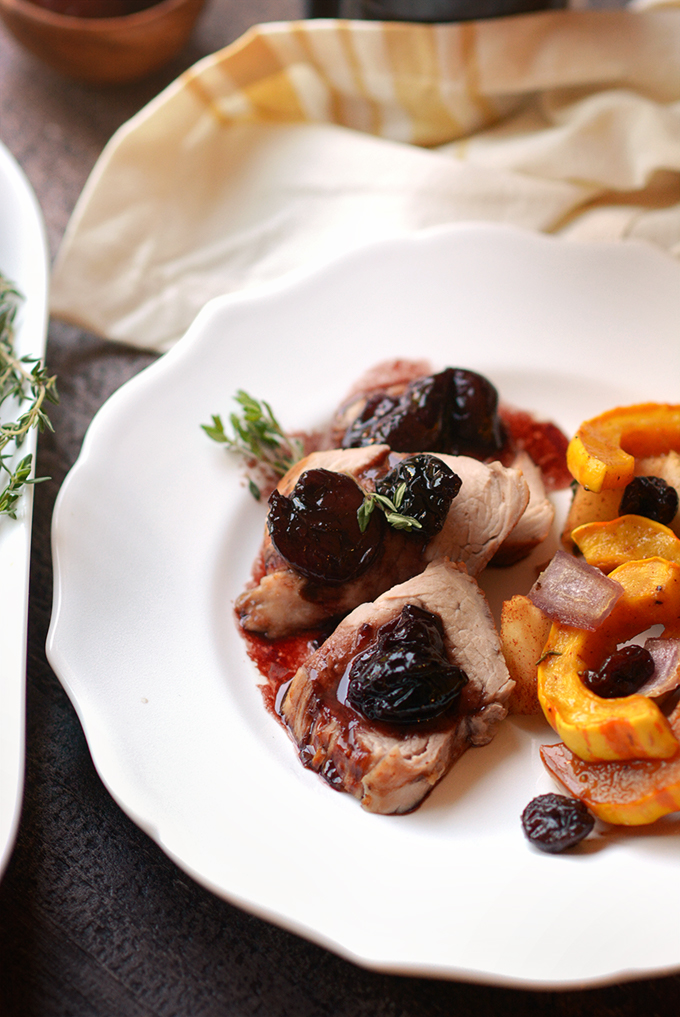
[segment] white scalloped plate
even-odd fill
[[[24,492],[17,508],[17,520],[0,517],[0,867],[2,873],[12,849],[19,818],[23,786],[25,735],[25,684],[27,619],[32,509],[32,487]],[[16,284],[25,299],[17,320],[15,347],[20,355],[44,356],[47,320],[48,259],[47,244],[41,212],[34,194],[23,172],[5,146],[0,143],[0,272]],[[24,442],[20,455],[35,452],[36,436],[33,431]]]
[[[436,365],[470,366],[491,376],[505,400],[552,417],[571,432],[583,418],[623,401],[677,399],[680,374],[680,265],[640,244],[578,245],[503,227],[472,224],[441,229],[363,249],[306,275],[294,275],[275,286],[210,302],[178,346],[114,395],[91,424],[80,458],[61,489],[54,517],[55,603],[48,643],[49,658],[79,712],[98,771],[120,805],[182,868],[219,895],[371,968],[519,986],[560,987],[616,981],[680,968],[677,915],[680,911],[679,833],[672,820],[647,831],[597,835],[572,854],[552,857],[532,850],[521,833],[518,816],[530,798],[553,787],[537,756],[540,742],[553,739],[542,721],[507,721],[490,747],[469,751],[417,812],[404,817],[374,817],[300,766],[290,740],[265,710],[231,612],[258,548],[265,512],[248,495],[236,464],[198,428],[213,412],[228,413],[237,387],[271,402],[287,428],[312,426],[325,418],[360,371],[386,357],[428,356]],[[526,567],[491,575],[486,583],[495,604],[510,590],[526,591],[533,571]]]

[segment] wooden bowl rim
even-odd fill
[[[0,9],[22,15],[28,20],[57,28],[66,29],[70,28],[98,34],[121,24],[141,24],[161,19],[176,9],[189,5],[197,0],[155,0],[152,6],[130,14],[96,18],[75,16],[52,11],[28,0],[0,0]]]

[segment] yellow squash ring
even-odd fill
[[[587,631],[554,622],[538,668],[538,697],[547,719],[569,748],[581,759],[593,762],[599,761],[656,758],[670,758],[680,747],[666,719],[652,699],[637,695],[605,700],[589,691],[581,681],[580,674],[587,670],[596,670],[617,647],[653,625],[663,624],[665,637],[680,636],[680,565],[658,557],[624,563],[610,574],[623,586],[624,592],[609,616],[596,631]]]
[[[583,487],[596,493],[604,490],[625,487],[634,477],[635,459],[663,454],[673,450],[680,451],[680,405],[649,403],[613,409],[583,423],[570,443],[567,452],[567,464],[572,475]]]

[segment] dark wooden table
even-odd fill
[[[75,712],[47,662],[44,647],[51,607],[50,522],[55,496],[66,473],[75,460],[88,422],[106,397],[153,358],[55,321],[50,326],[47,355],[51,369],[58,374],[62,401],[52,415],[56,433],[40,439],[38,471],[53,478],[36,489],[31,582],[27,706],[27,754],[25,798],[16,847],[0,886],[0,1014],[4,1017],[180,1017],[265,1015],[272,1017],[440,1017],[494,1014],[618,1017],[677,1015],[680,997],[680,976],[570,992],[534,992],[385,975],[366,971],[209,894],[178,869],[112,801],[95,772]],[[37,63],[0,30],[0,137],[25,169],[43,207],[53,255],[77,197],[101,149],[114,130],[194,60],[236,38],[253,23],[301,16],[303,0],[212,0],[190,46],[170,67],[145,82],[116,89],[87,88],[60,78]],[[584,941],[583,950],[597,950],[598,942]],[[465,915],[452,914],[452,921],[465,923]]]

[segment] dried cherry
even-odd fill
[[[400,452],[442,452],[467,455],[480,459],[490,458],[499,454],[505,444],[505,432],[498,413],[498,394],[493,385],[481,375],[465,369],[448,368],[439,373],[417,379],[409,384],[400,397],[377,393],[368,400],[363,411],[347,428],[342,443],[344,448],[383,443]]]
[[[350,706],[369,720],[400,724],[415,724],[436,718],[452,706],[468,679],[464,671],[449,662],[444,643],[443,626],[440,617],[415,605],[406,605],[396,618],[380,627],[371,643],[354,658],[350,667],[347,700]]]
[[[479,459],[484,459],[499,454],[505,443],[505,433],[498,412],[498,393],[494,386],[482,375],[463,369],[450,369],[452,374],[450,396],[445,423],[446,451],[455,454],[467,455]]]
[[[331,584],[339,584],[358,577],[367,569],[378,553],[382,541],[385,523],[382,513],[372,513],[367,530],[361,533],[356,514],[364,499],[364,493],[356,482],[348,475],[321,469],[313,469],[302,473],[289,498],[275,489],[269,499],[268,529],[275,548],[294,569],[305,577]]]
[[[400,514],[415,518],[421,525],[423,529],[411,531],[416,535],[428,541],[440,532],[446,519],[451,503],[460,490],[462,480],[443,461],[435,456],[421,453],[410,456],[402,461],[375,485],[377,493],[388,497],[394,501],[397,491],[403,483],[406,487],[399,509]]]
[[[521,821],[524,832],[532,844],[544,852],[559,853],[576,845],[590,833],[594,826],[594,818],[584,803],[577,799],[553,793],[537,796],[527,805],[522,814]]]
[[[442,416],[448,398],[449,380],[446,372],[417,379],[410,383],[401,396],[376,395],[368,401],[361,415],[349,425],[342,442],[343,447],[359,447],[372,444],[388,444],[393,450],[402,452],[441,451]]]
[[[590,691],[603,698],[618,698],[632,695],[652,676],[655,666],[652,656],[644,647],[634,644],[630,644],[620,648],[608,657],[597,671],[587,671],[581,674],[581,680]]]
[[[662,478],[654,476],[638,476],[626,486],[620,503],[619,515],[634,514],[642,516],[666,525],[670,524],[677,513],[679,505],[679,500],[677,490]]]

